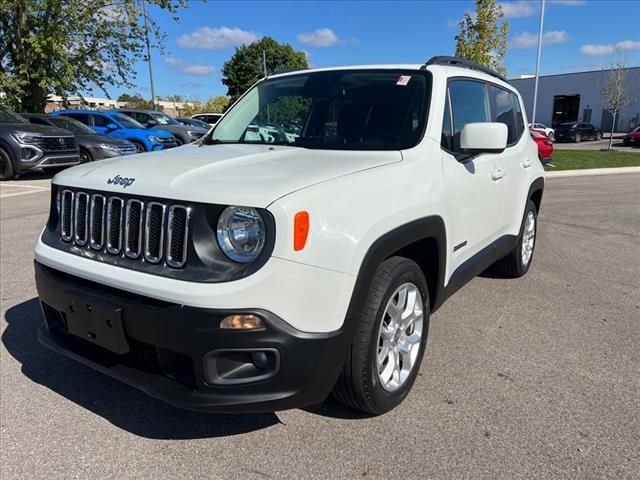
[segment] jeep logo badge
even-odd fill
[[[123,187],[123,189],[128,187],[132,185],[134,183],[135,179],[136,178],[130,177],[121,177],[120,175],[116,175],[116,176],[107,180],[107,184],[119,185]]]

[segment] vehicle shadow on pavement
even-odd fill
[[[225,415],[207,414],[182,410],[148,396],[139,391],[43,347],[36,338],[37,331],[42,321],[42,315],[38,299],[34,298],[8,309],[6,313],[7,326],[2,336],[2,342],[8,351],[22,366],[22,372],[31,380],[43,386],[104,418],[116,426],[138,436],[155,439],[193,439],[235,435],[266,428],[281,422],[274,413],[249,415]]]

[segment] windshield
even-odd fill
[[[75,134],[97,134],[93,130],[80,122],[74,119],[68,117],[60,116],[52,116],[47,118],[54,126],[68,130]]]
[[[0,123],[6,123],[4,124],[13,123],[30,123],[20,116],[14,113],[4,109],[0,109]]]
[[[119,122],[122,127],[127,128],[142,129],[146,128],[141,124],[132,118],[122,114],[112,114],[112,118]]]
[[[153,116],[153,118],[161,125],[181,125],[176,120],[169,116],[165,114],[159,113],[155,113],[151,115]]]
[[[381,150],[393,150],[413,147],[421,140],[424,131],[430,90],[430,77],[427,72],[390,70],[342,70],[300,74],[265,80],[254,87],[218,122],[205,143],[236,143],[275,144],[324,149]]]

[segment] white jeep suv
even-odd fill
[[[425,350],[430,315],[471,278],[490,267],[511,278],[526,274],[531,264],[544,179],[535,144],[530,138],[520,96],[502,77],[484,67],[452,57],[435,57],[425,64],[343,67],[299,71],[267,77],[251,88],[200,141],[175,149],[82,165],[62,172],[54,178],[49,220],[35,248],[36,281],[45,320],[38,336],[44,345],[174,405],[201,411],[269,411],[318,404],[332,392],[341,402],[372,414],[384,413],[401,403],[413,385]],[[248,131],[264,125],[270,135],[248,135]]]

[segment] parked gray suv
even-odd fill
[[[147,128],[155,129],[159,129],[170,132],[176,139],[177,145],[187,144],[192,142],[203,136],[209,130],[194,126],[186,126],[181,124],[172,117],[164,113],[156,111],[150,110],[128,109],[124,108],[117,110],[120,112],[131,117],[143,125]]]
[[[49,126],[31,124],[20,116],[5,109],[0,108],[0,181],[13,179],[17,175],[36,169],[59,169],[80,163],[78,144],[73,134],[66,130]]]

